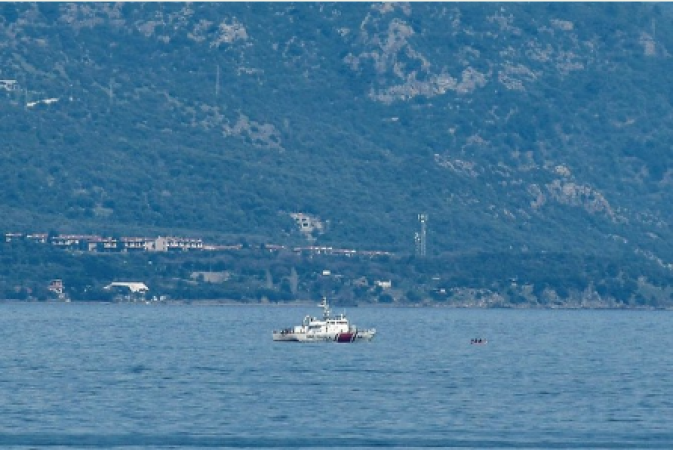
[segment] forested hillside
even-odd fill
[[[644,277],[657,270],[669,273],[673,259],[672,127],[673,8],[667,4],[639,3],[58,3],[0,3],[0,179],[0,227],[4,231],[195,236],[221,243],[247,242],[298,245],[307,242],[290,214],[308,213],[325,226],[311,236],[316,245],[392,251],[400,255],[413,255],[418,213],[428,214],[428,257],[447,258],[477,254],[499,254],[506,260],[556,254],[564,261],[609,258],[612,264],[641,264]],[[668,279],[658,274],[658,285],[665,286]]]

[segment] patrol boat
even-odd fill
[[[301,325],[283,329],[278,331],[273,331],[272,336],[274,341],[289,342],[332,342],[343,343],[364,342],[372,340],[376,333],[376,329],[358,329],[355,325],[351,325],[348,318],[343,314],[332,316],[329,304],[325,296],[322,301],[318,306],[323,309],[323,317],[321,319],[307,315],[303,320]]]

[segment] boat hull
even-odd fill
[[[273,341],[282,342],[290,342],[313,343],[325,342],[344,343],[369,342],[374,338],[376,331],[374,330],[364,330],[362,331],[353,331],[337,333],[293,333],[273,332]]]

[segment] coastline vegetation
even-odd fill
[[[217,301],[284,304],[330,296],[335,305],[377,304],[384,305],[435,305],[463,307],[526,307],[665,308],[673,306],[673,291],[668,285],[669,271],[655,262],[647,264],[629,254],[580,255],[568,252],[458,252],[420,258],[412,255],[352,256],[301,254],[285,249],[271,251],[263,246],[245,246],[237,250],[184,252],[96,253],[63,250],[32,242],[20,241],[0,244],[0,298],[25,301],[49,301],[58,299],[49,289],[50,280],[63,280],[63,297],[73,301],[115,301],[121,298],[104,287],[115,280],[144,282],[150,289],[147,298],[163,298],[178,301]]]

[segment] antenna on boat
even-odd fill
[[[323,309],[323,315],[325,320],[327,320],[329,318],[330,314],[329,304],[326,297],[323,297],[322,301],[319,306],[321,306]]]

